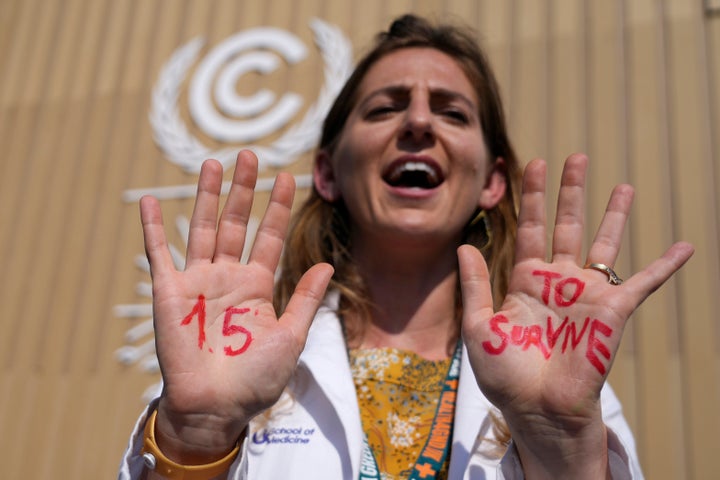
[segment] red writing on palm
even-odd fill
[[[531,347],[537,348],[546,360],[550,358],[559,339],[563,339],[559,352],[575,351],[580,345],[583,339],[587,336],[585,357],[601,375],[605,375],[607,369],[596,353],[609,360],[611,356],[611,352],[599,336],[609,337],[613,331],[608,325],[597,319],[585,318],[581,323],[566,316],[558,327],[553,324],[553,317],[548,315],[545,326],[539,324],[527,325],[511,324],[506,316],[499,314],[490,319],[490,329],[500,341],[495,344],[490,340],[482,342],[482,347],[490,355],[501,355],[509,345],[527,350]],[[532,273],[543,280],[543,287],[541,298],[545,306],[553,304],[560,308],[565,308],[575,304],[584,291],[585,283],[576,277],[563,278],[561,274],[543,270],[537,270]]]
[[[241,334],[245,334],[245,339],[242,345],[238,348],[234,348],[229,345],[224,345],[224,353],[228,356],[235,356],[244,353],[249,347],[252,341],[252,334],[246,329],[239,325],[232,324],[233,316],[246,314],[251,310],[247,308],[228,307],[225,311],[222,333],[225,337]],[[198,349],[203,350],[206,339],[205,325],[206,313],[205,299],[204,295],[199,295],[198,300],[191,311],[181,322],[181,326],[188,326],[192,321],[196,316],[198,320]],[[209,346],[208,351],[214,353],[213,349]]]

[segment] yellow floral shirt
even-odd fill
[[[349,351],[352,374],[356,388],[363,428],[375,458],[383,480],[408,479],[417,459],[429,436],[443,386],[452,358],[436,361],[430,361],[410,352],[389,348],[357,349]],[[425,478],[446,479],[449,455],[447,455],[442,469],[436,476]]]

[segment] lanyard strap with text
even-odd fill
[[[419,480],[434,479],[442,467],[450,448],[456,398],[460,368],[461,344],[459,341],[444,382],[437,408],[432,424],[429,436],[413,468],[409,480]],[[377,480],[381,478],[377,462],[368,443],[367,436],[365,436],[361,463],[359,480]]]

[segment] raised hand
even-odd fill
[[[158,201],[151,197],[142,198],[140,205],[146,251],[151,265],[156,345],[164,386],[159,404],[156,429],[161,448],[169,456],[191,462],[203,463],[230,450],[251,418],[277,401],[291,376],[304,345],[311,321],[322,299],[332,273],[330,265],[316,265],[303,276],[285,311],[278,319],[272,304],[274,278],[288,225],[295,188],[293,177],[287,174],[278,175],[266,212],[260,225],[247,264],[240,264],[257,176],[257,159],[250,151],[239,153],[230,191],[218,223],[218,211],[223,169],[217,160],[206,161],[201,170],[195,207],[190,224],[185,271],[176,271],[169,252]]]
[[[600,474],[606,462],[605,431],[601,415],[599,396],[617,351],[627,319],[646,297],[664,283],[692,255],[693,249],[688,243],[676,243],[660,258],[619,285],[609,283],[606,273],[584,267],[594,262],[613,267],[617,258],[625,223],[632,203],[633,191],[629,185],[618,186],[613,191],[604,216],[586,259],[581,258],[584,225],[583,202],[587,158],[581,155],[572,155],[566,162],[562,176],[550,260],[546,261],[545,183],[546,164],[538,159],[526,166],[520,207],[516,256],[507,296],[497,312],[493,308],[486,265],[478,251],[470,246],[460,247],[459,254],[464,305],[463,334],[478,384],[490,401],[500,409],[509,426],[525,468],[550,476],[559,472],[568,472],[567,458],[572,458],[589,479],[588,464]]]

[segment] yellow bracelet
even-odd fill
[[[239,451],[239,445],[236,445],[234,449],[225,457],[215,462],[201,465],[182,465],[172,461],[161,452],[156,442],[155,435],[155,424],[157,413],[156,409],[151,415],[147,422],[144,430],[143,447],[141,451],[145,465],[149,469],[158,473],[169,479],[176,480],[205,480],[219,475],[227,471],[237,456]]]

